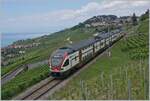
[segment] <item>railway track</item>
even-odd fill
[[[16,99],[19,100],[36,100],[40,99],[44,100],[49,98],[48,97],[63,86],[67,84],[72,78],[76,76],[82,71],[85,69],[94,62],[100,57],[107,52],[106,50],[108,50],[108,49],[113,47],[113,45],[112,45],[100,54],[95,58],[81,68],[71,75],[66,79],[63,80],[57,79],[50,77],[50,79],[48,78],[46,78],[50,80],[45,80],[45,81],[43,80],[44,83],[39,83],[39,85],[38,85],[39,87],[35,87],[37,88],[31,91],[26,92],[26,94],[25,94],[20,97],[15,98],[16,101]],[[120,37],[119,41],[121,39]],[[36,86],[35,84],[34,86]]]
[[[46,83],[44,84],[40,87],[34,91],[23,97],[21,100],[37,100],[38,99],[43,95],[55,87],[62,82],[62,80],[56,79],[52,78],[54,79],[52,79]]]

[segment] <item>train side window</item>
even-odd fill
[[[77,56],[75,56],[75,61],[77,61]]]
[[[68,64],[69,66],[69,59],[67,59],[64,64],[63,67],[67,66]]]

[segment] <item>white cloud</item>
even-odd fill
[[[116,6],[116,7],[121,4],[125,3],[126,2],[122,0],[123,1],[117,1],[105,2],[107,1],[103,2],[102,6],[103,4],[102,8],[112,8]]]
[[[122,15],[126,15],[130,13],[136,12],[140,14],[140,12],[149,8],[150,1],[146,0],[144,1],[137,0],[115,0],[107,0],[101,3],[95,2],[90,2],[86,5],[78,9],[66,9],[55,11],[44,13],[37,14],[25,16],[21,16],[16,18],[10,18],[6,19],[6,18],[1,19],[1,23],[0,27],[2,31],[5,31],[5,29],[19,30],[21,29],[28,30],[34,30],[36,29],[41,30],[38,28],[50,28],[59,27],[63,27],[63,28],[71,26],[85,20],[90,17],[97,15],[104,14],[111,14]]]

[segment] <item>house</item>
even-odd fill
[[[19,51],[20,54],[24,54],[26,52],[24,51]]]
[[[85,24],[85,27],[91,27],[91,25],[89,24]]]

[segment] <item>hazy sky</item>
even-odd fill
[[[3,33],[21,33],[30,32],[28,33],[37,32],[37,33],[44,32],[51,32],[58,31],[65,28],[70,27],[91,17],[96,15],[107,14],[114,14],[118,16],[128,15],[132,15],[133,11],[134,12],[138,15],[140,15],[145,12],[146,9],[150,8],[149,6],[150,4],[150,0],[1,0],[0,3],[1,3],[0,10],[1,14],[0,19],[0,31]]]

